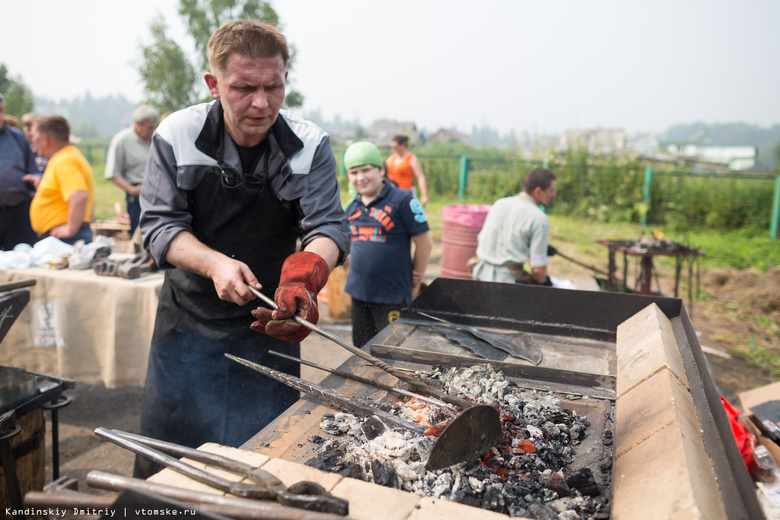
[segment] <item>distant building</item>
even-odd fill
[[[444,128],[441,128],[426,138],[426,142],[465,142],[468,140],[467,136],[456,131]]]
[[[419,144],[421,141],[421,136],[414,122],[402,122],[386,120],[381,120],[374,122],[368,130],[368,139],[372,141],[378,146],[390,147],[392,138],[396,135],[405,135],[409,137],[410,141],[410,145]]]
[[[587,148],[589,153],[610,153],[616,151],[621,151],[625,149],[627,140],[625,131],[622,129],[588,129],[584,130],[568,130],[559,138],[558,149],[565,150],[572,148]]]
[[[647,133],[640,133],[642,134],[637,134],[627,139],[625,148],[643,156],[651,155],[657,153],[659,149],[659,143],[655,135]]]
[[[754,146],[715,146],[691,144],[682,143],[684,144],[666,144],[666,151],[690,161],[700,160],[707,163],[713,163],[727,166],[731,170],[746,170],[754,168],[756,165],[758,153],[758,148]]]

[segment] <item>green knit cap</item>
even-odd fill
[[[369,141],[359,141],[349,146],[346,151],[344,157],[344,166],[346,170],[356,167],[366,165],[374,165],[380,168],[383,168],[382,158],[379,150],[375,144]]]

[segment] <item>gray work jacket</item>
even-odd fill
[[[159,125],[153,137],[140,199],[142,210],[140,225],[144,246],[160,267],[173,267],[164,260],[170,244],[178,233],[185,231],[195,234],[191,226],[192,218],[188,205],[188,193],[196,188],[206,174],[213,174],[218,163],[220,140],[219,130],[223,127],[220,100],[193,106],[170,115]],[[275,195],[298,215],[299,233],[303,248],[317,237],[330,237],[340,249],[339,263],[343,262],[349,252],[350,234],[340,199],[340,190],[336,176],[336,165],[328,134],[311,122],[291,117],[281,110],[268,136],[268,181]],[[223,162],[238,172],[242,171],[240,158],[232,140],[223,129]],[[257,169],[266,167],[261,160]]]

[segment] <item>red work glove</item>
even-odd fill
[[[274,297],[278,309],[274,311],[260,306],[251,313],[258,321],[251,323],[251,329],[281,339],[292,342],[301,342],[311,331],[294,321],[293,316],[297,315],[316,325],[319,317],[317,295],[327,282],[329,271],[327,263],[317,254],[304,251],[293,254],[287,258],[282,267],[280,282]]]

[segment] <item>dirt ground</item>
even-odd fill
[[[687,276],[683,273],[679,295],[683,299],[686,309],[699,336],[699,342],[705,352],[713,379],[723,395],[736,407],[740,406],[738,396],[740,392],[778,381],[780,366],[775,365],[774,377],[767,367],[773,354],[775,363],[780,363],[780,267],[775,267],[766,273],[750,270],[740,271],[733,269],[700,269],[699,290],[702,296],[691,303],[688,299]],[[572,279],[579,289],[593,290],[593,278],[588,270],[572,264],[564,259],[552,257],[550,270],[556,277]],[[674,274],[671,268],[661,265],[658,279],[654,281],[653,290],[657,289],[656,281],[660,283],[661,294],[669,296],[674,295]]]
[[[774,382],[771,370],[756,365],[775,366],[774,380],[780,370],[778,363],[780,356],[780,267],[776,267],[764,274],[753,270],[718,269],[705,272],[702,277],[702,290],[709,296],[700,305],[692,320],[697,331],[701,333],[700,344],[731,354],[730,358],[714,356],[709,357],[714,377],[722,392],[734,405],[739,405],[735,394],[748,389],[758,387]]]

